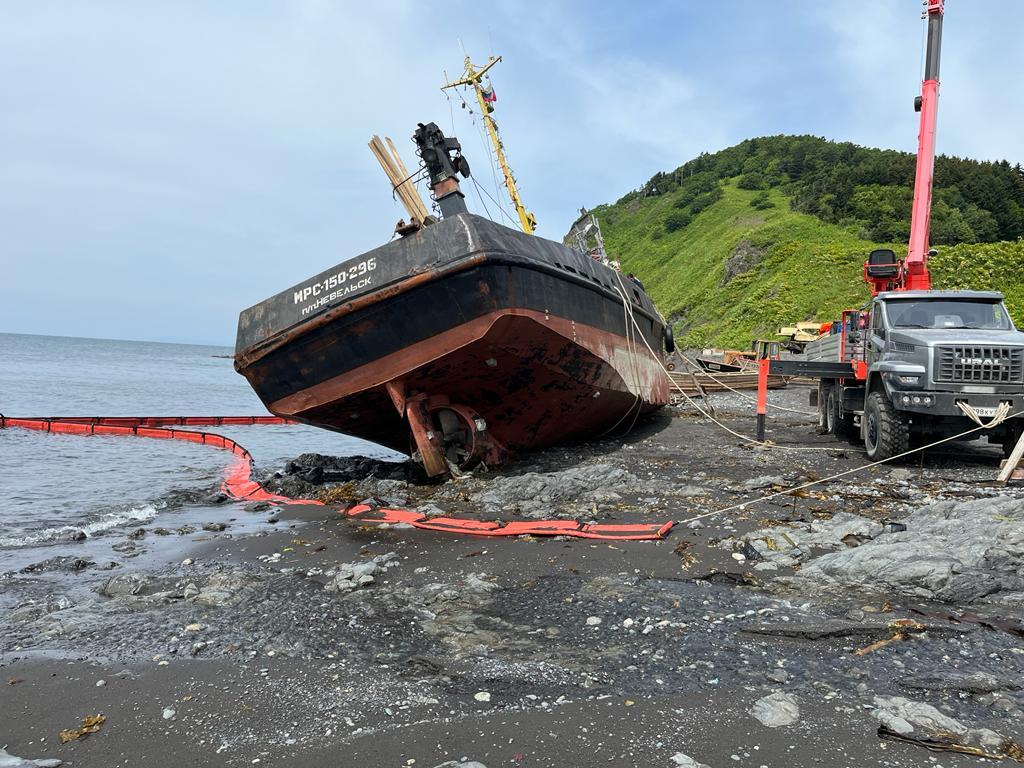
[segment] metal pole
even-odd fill
[[[763,356],[759,361],[758,376],[757,419],[757,428],[756,439],[760,442],[764,442],[765,438],[765,426],[767,406],[768,376],[769,372],[770,360]]]

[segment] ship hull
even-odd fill
[[[416,422],[431,432],[430,416],[452,405],[482,437],[477,457],[496,462],[507,453],[629,428],[638,416],[668,403],[670,386],[661,360],[665,327],[647,296],[618,273],[554,242],[529,237],[465,213],[342,265],[375,262],[374,273],[385,263],[395,275],[372,275],[370,290],[311,312],[296,299],[307,292],[300,285],[242,314],[235,364],[272,413],[356,436],[408,453],[425,447]]]

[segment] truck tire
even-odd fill
[[[894,408],[884,392],[874,391],[869,394],[865,403],[864,420],[864,441],[868,459],[872,461],[878,461],[888,459],[905,452],[909,447],[909,425]]]
[[[830,434],[830,423],[829,406],[834,388],[833,384],[820,383],[818,394],[818,416],[819,418],[817,430],[818,434]]]
[[[848,437],[852,435],[853,431],[853,418],[852,414],[840,414],[840,400],[841,396],[840,391],[837,387],[832,387],[827,395],[826,416],[828,433],[836,435],[838,437]]]

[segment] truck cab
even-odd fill
[[[867,315],[852,334],[852,354],[866,365],[860,423],[860,431],[871,458],[886,458],[906,450],[913,439],[933,440],[962,432],[973,423],[959,404],[966,404],[982,419],[992,418],[1002,402],[1007,404],[1012,414],[1024,411],[1024,334],[1015,328],[998,291],[936,291],[885,291],[874,296]],[[1022,419],[1014,419],[988,432],[989,440],[1012,448],[1021,433]]]

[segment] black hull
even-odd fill
[[[463,213],[341,265],[241,314],[236,363],[271,412],[368,439],[403,451],[410,451],[410,425],[405,418],[404,399],[421,393],[455,402],[486,419],[490,435],[511,449],[547,444],[608,429],[629,416],[665,404],[669,386],[660,360],[665,345],[663,321],[644,292],[613,270],[556,243],[520,233]],[[373,259],[369,286],[309,312],[306,294],[310,285],[329,286],[329,278]]]

